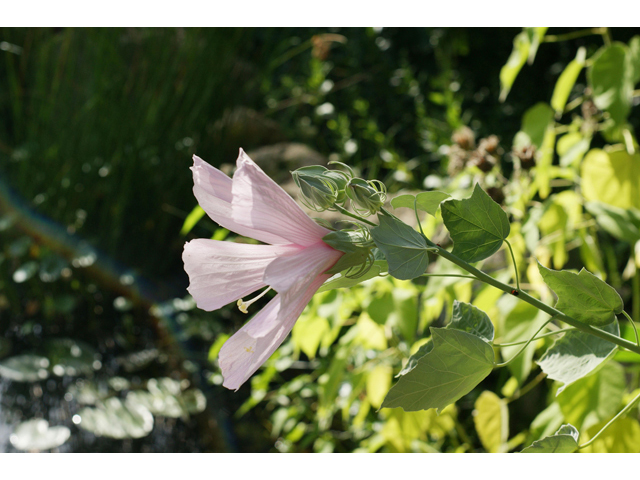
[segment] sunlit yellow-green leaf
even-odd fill
[[[551,106],[556,112],[556,114],[562,114],[572,89],[585,63],[586,55],[586,49],[582,47],[578,49],[576,58],[570,62],[560,76],[555,86],[551,101]]]
[[[512,52],[507,61],[500,71],[500,81],[501,85],[500,100],[501,102],[505,100],[517,76],[524,64],[528,61],[532,63],[540,43],[548,27],[525,27],[523,31],[514,38]]]
[[[509,432],[509,422],[508,409],[505,401],[490,391],[484,391],[478,398],[475,403],[474,420],[475,427],[483,446],[488,452],[493,453],[504,451]]]
[[[414,209],[414,205],[418,210],[425,211],[434,217],[442,201],[446,200],[450,195],[446,193],[438,191],[430,191],[428,192],[423,192],[416,195],[407,194],[396,197],[391,200],[391,205],[395,208],[409,208]]]
[[[292,339],[295,345],[306,355],[311,359],[315,358],[318,349],[325,334],[329,332],[331,328],[327,319],[316,315],[305,315],[296,322],[292,331]]]
[[[626,383],[622,366],[613,361],[605,363],[593,373],[566,387],[556,398],[566,422],[576,426],[582,431],[598,423],[611,419],[620,410]]]
[[[640,453],[640,424],[637,419],[629,416],[618,419],[603,432],[592,444],[581,450],[581,452],[590,453]],[[601,422],[584,431],[584,441],[587,441],[603,428],[606,422]]]
[[[592,149],[583,160],[581,172],[582,181],[581,186],[582,193],[587,201],[596,201],[624,209],[633,208],[640,209],[640,152],[630,156],[623,146],[619,145],[606,150]]]
[[[205,211],[198,204],[189,214],[185,220],[179,233],[184,236],[189,233],[203,216],[205,215]]]
[[[387,365],[378,365],[371,370],[368,374],[366,382],[366,391],[369,401],[373,407],[378,408],[380,407],[391,385],[393,372],[391,366]]]

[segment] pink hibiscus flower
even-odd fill
[[[211,312],[235,300],[244,312],[251,302],[243,303],[242,298],[257,290],[268,286],[278,292],[274,298],[224,344],[219,353],[219,360],[225,387],[236,390],[261,366],[284,341],[305,307],[318,289],[330,275],[324,273],[334,265],[343,253],[328,246],[321,239],[331,231],[316,224],[285,191],[271,179],[240,149],[236,171],[232,179],[194,155],[193,160],[194,194],[200,205],[215,222],[240,235],[251,237],[269,245],[244,244],[203,239],[192,240],[185,245],[183,256],[184,265],[190,280],[188,290],[200,308]]]

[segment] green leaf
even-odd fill
[[[587,429],[593,425],[610,419],[619,411],[626,385],[624,370],[621,365],[612,361],[603,364],[593,373],[580,379],[567,387],[556,398],[566,422],[573,424],[582,431]]]
[[[629,44],[629,49],[627,55],[627,68],[629,69],[631,81],[633,85],[637,84],[640,80],[640,36],[635,35],[630,41]]]
[[[396,377],[401,377],[410,371],[417,366],[419,360],[433,350],[433,343],[430,338],[427,343],[421,345],[417,352],[410,357],[407,363],[403,369],[399,373]]]
[[[56,338],[45,341],[43,348],[51,364],[51,371],[58,376],[68,375],[66,376],[89,375],[101,367],[100,361],[101,357],[99,353],[91,346],[81,341],[77,341],[69,338]]]
[[[609,112],[612,119],[619,125],[624,124],[630,111],[633,87],[631,79],[632,73],[626,67],[628,47],[624,44],[616,42],[608,46],[602,47],[594,57],[592,66],[587,71],[588,82],[593,92],[593,101],[598,108]]]
[[[167,377],[158,379],[154,378],[149,379],[147,383],[147,391],[138,390],[129,392],[126,398],[132,404],[136,403],[141,405],[148,409],[152,414],[170,418],[188,418],[190,414],[194,414],[203,411],[206,406],[206,399],[203,393],[198,389],[192,389],[183,391],[183,385],[179,381]]]
[[[425,238],[409,226],[394,217],[387,215],[378,215],[380,226],[371,229],[371,236],[377,246],[384,255],[388,263],[390,275],[401,280],[409,280],[424,274],[429,263],[428,254],[429,250]]]
[[[205,214],[205,211],[198,204],[193,210],[189,213],[184,222],[180,231],[180,235],[184,236],[188,234]]]
[[[494,338],[494,327],[491,321],[485,312],[472,305],[454,300],[452,318],[450,324],[445,328],[451,328],[466,332],[476,336],[488,343],[492,342]]]
[[[627,242],[633,244],[640,240],[640,211],[633,209],[624,209],[608,205],[601,202],[587,202],[585,205],[587,211],[596,217],[597,225],[616,238]]]
[[[574,453],[578,448],[578,441],[579,433],[577,429],[569,424],[561,426],[559,430],[554,435],[546,437],[533,443],[532,445],[524,449],[521,453]]]
[[[547,320],[547,315],[528,303],[523,302],[512,296],[503,296],[498,303],[503,314],[504,319],[500,329],[501,333],[501,343],[513,343],[526,341],[534,335]],[[507,367],[521,386],[530,373],[536,348],[534,341],[521,352],[522,345],[505,346],[500,349],[503,359],[509,362]]]
[[[508,409],[505,401],[492,392],[487,390],[479,396],[474,405],[475,409],[473,418],[476,430],[483,446],[490,453],[504,452],[509,433],[509,418]]]
[[[557,143],[557,152],[560,159],[560,166],[565,167],[573,167],[577,169],[584,156],[589,150],[591,142],[591,136],[583,136],[583,134],[579,132],[570,132],[560,138]]]
[[[508,237],[510,230],[509,222],[506,214],[498,204],[476,184],[472,196],[463,200],[448,200],[442,203],[442,214],[445,225],[449,231],[454,244],[453,254],[468,262],[475,262],[485,259],[499,250],[504,240]]]
[[[548,349],[538,363],[549,378],[562,382],[564,385],[558,389],[557,394],[561,393],[567,386],[590,373],[606,360],[612,357],[617,349],[616,345],[600,338],[580,331],[570,331],[560,338]],[[602,329],[617,336],[619,335],[619,328],[616,320]]]
[[[640,209],[640,153],[629,155],[624,146],[620,145],[606,150],[592,149],[585,157],[582,164],[581,173],[582,180],[581,189],[586,201],[597,201],[624,209],[633,208]]]
[[[428,192],[424,192],[414,195],[407,194],[398,196],[391,200],[391,205],[395,208],[409,208],[414,209],[414,202],[417,209],[428,213],[433,216],[435,216],[437,211],[440,206],[441,202],[451,197],[446,193],[438,191],[430,191]]]
[[[583,47],[579,47],[576,58],[569,63],[559,78],[555,86],[551,101],[551,105],[557,115],[561,115],[563,112],[572,89],[581,71],[585,64],[586,54],[586,49]]]
[[[521,129],[514,139],[514,147],[518,148],[529,145],[533,145],[538,149],[542,148],[548,128],[553,127],[554,121],[554,111],[547,103],[539,102],[527,110],[523,116],[522,121]]]
[[[558,301],[555,308],[581,322],[593,326],[601,326],[609,324],[615,320],[615,315],[621,313],[623,309],[623,302],[616,290],[583,268],[578,274],[564,270],[560,271],[550,270],[538,263],[539,270],[545,282],[558,296]]]
[[[525,62],[532,63],[534,59],[539,45],[548,27],[525,27],[522,32],[515,37],[513,43],[513,50],[507,62],[502,68],[500,72],[500,81],[501,85],[500,100],[502,103],[506,98],[517,76]]]
[[[426,410],[434,407],[439,411],[468,393],[490,373],[494,364],[494,352],[490,345],[474,335],[454,329],[431,328],[433,346],[433,350],[421,358],[413,369],[401,377],[387,395],[382,405],[383,408],[391,408],[400,407],[407,411]]]

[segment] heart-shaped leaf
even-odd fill
[[[511,231],[507,215],[502,209],[477,183],[471,197],[463,200],[446,200],[441,206],[443,219],[454,243],[453,254],[468,262],[476,262],[484,259],[497,252]]]

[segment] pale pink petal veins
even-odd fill
[[[273,353],[280,346],[292,329],[296,321],[317,290],[330,275],[321,275],[306,286],[304,290],[300,292],[296,298],[285,299],[281,293],[277,295],[250,321],[230,338],[222,347],[219,354],[219,363],[224,380],[223,385],[227,388],[237,390]],[[265,323],[277,326],[269,331],[267,335],[259,337],[254,336],[250,333],[252,325]]]
[[[264,281],[282,295],[283,306],[278,315],[260,322],[253,322],[248,328],[248,333],[255,337],[261,337],[267,335],[283,321],[282,317],[288,315],[289,309],[314,281],[322,275],[325,280],[331,276],[321,274],[333,266],[343,253],[335,250],[322,242],[320,242],[292,255],[279,257],[269,264],[265,271]]]
[[[274,259],[296,254],[300,251],[302,247],[291,245],[259,245],[243,244],[205,239],[197,239],[189,242],[184,246],[183,257],[184,265],[190,281],[188,291],[194,298],[199,308],[209,311],[214,310],[245,296],[266,285],[264,281],[264,275],[267,267]]]
[[[239,223],[257,230],[286,238],[289,242],[304,246],[308,246],[316,243],[330,231],[316,224],[286,192],[262,171],[241,148],[237,163],[237,169],[234,173],[232,191],[233,197],[232,201],[233,219]]]
[[[199,204],[203,208],[210,218],[220,225],[240,235],[250,237],[265,243],[274,244],[292,243],[276,233],[254,229],[246,224],[238,223],[233,215],[232,206],[232,179],[194,154],[193,158],[194,163],[192,167],[194,184],[193,192]]]

